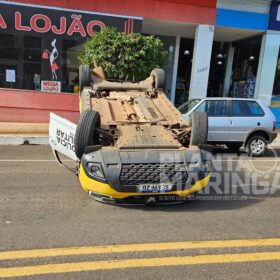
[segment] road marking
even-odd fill
[[[241,240],[230,240],[208,241],[195,241],[179,242],[157,243],[132,244],[124,245],[97,246],[85,247],[54,248],[50,249],[41,249],[0,252],[0,260],[9,260],[31,258],[39,258],[59,256],[81,255],[100,254],[131,252],[157,251],[172,250],[194,249],[209,248],[221,248],[244,247],[276,246],[280,246],[280,237],[275,239],[263,239]]]
[[[277,158],[273,159],[253,159],[248,157],[248,158],[232,159],[227,159],[217,160],[213,159],[213,162],[229,162],[229,161],[233,162],[237,162],[247,160],[249,162],[275,162],[273,161],[278,162],[280,161],[280,159]]]
[[[280,159],[256,159],[246,158],[243,158],[239,159],[229,159],[215,160],[214,158],[213,162],[237,162],[246,160],[249,162],[280,162]],[[52,160],[42,159],[0,159],[0,162],[58,162],[54,159]],[[73,160],[65,159],[63,159],[63,162],[74,162]]]
[[[58,162],[55,160],[43,160],[37,159],[39,160],[33,159],[15,159],[11,160],[9,159],[5,159],[1,160],[0,158],[0,162]],[[66,159],[62,161],[70,162],[74,160],[68,160]]]
[[[37,275],[46,274],[67,273],[74,272],[104,270],[132,268],[157,267],[180,266],[210,264],[217,264],[238,263],[247,262],[270,261],[280,260],[280,252],[262,252],[260,253],[253,253],[231,254],[209,255],[188,256],[178,257],[147,258],[139,259],[111,260],[74,263],[68,263],[52,264],[33,266],[5,268],[0,268],[0,277],[16,277]]]

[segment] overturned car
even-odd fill
[[[163,91],[164,81],[164,69],[154,69],[146,80],[137,83],[131,82],[107,81],[101,68],[96,68],[91,71],[87,66],[80,66],[80,119],[77,125],[52,113],[50,117],[50,144],[57,159],[62,164],[59,155],[61,153],[77,162],[78,166],[77,172],[82,187],[89,195],[97,200],[108,203],[120,203],[130,201],[138,201],[148,204],[180,200],[189,196],[206,186],[211,176],[211,158],[208,152],[200,149],[200,145],[206,143],[208,130],[208,119],[206,113],[193,113],[190,124],[184,120],[181,114],[168,99]]]

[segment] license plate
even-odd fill
[[[168,192],[172,190],[172,186],[171,184],[167,184],[161,183],[163,184],[142,184],[138,186],[138,192],[147,193],[153,193]]]

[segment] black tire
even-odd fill
[[[76,156],[80,159],[84,153],[86,147],[98,144],[98,135],[95,128],[100,127],[100,115],[97,111],[87,110],[82,112],[76,131],[75,136],[74,143]]]
[[[230,143],[232,144],[227,144],[228,149],[233,152],[239,152],[241,147],[242,147],[242,144],[238,143]]]
[[[207,143],[208,133],[208,117],[207,113],[201,112],[193,112],[191,116],[191,122],[192,128],[190,141],[190,145],[196,145],[205,144]]]
[[[165,71],[163,69],[159,68],[156,68],[152,70],[151,75],[155,77],[155,89],[164,88],[165,84]]]
[[[90,86],[92,81],[91,76],[91,74],[90,69],[88,65],[80,65],[79,68],[79,87],[81,93],[83,89],[83,88],[87,86]]]
[[[267,141],[264,137],[259,135],[254,135],[256,136],[252,136],[248,141],[246,145],[247,154],[250,156],[255,157],[260,157],[264,155],[267,149]]]

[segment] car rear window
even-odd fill
[[[263,116],[264,114],[264,112],[260,105],[255,101],[237,100],[233,100],[232,103],[232,116]]]

